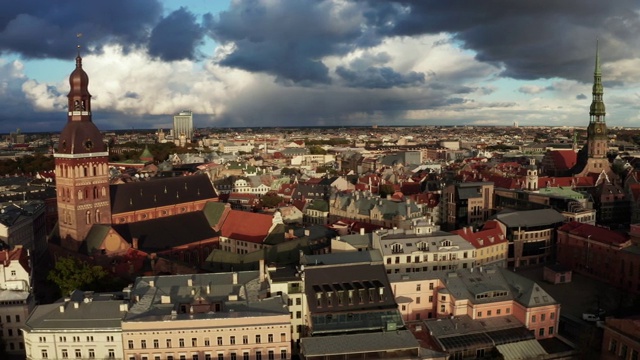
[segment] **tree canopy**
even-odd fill
[[[58,286],[63,297],[76,289],[85,290],[102,290],[101,284],[108,279],[106,270],[100,266],[93,266],[72,257],[63,257],[58,259],[54,267],[49,273],[47,278]]]
[[[263,196],[260,200],[262,207],[269,208],[273,208],[283,201],[282,197],[274,193],[268,193]]]

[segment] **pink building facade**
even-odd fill
[[[389,279],[404,322],[418,321],[433,318],[443,318],[467,315],[472,319],[477,320],[512,315],[540,339],[556,336],[560,312],[560,305],[534,282],[502,268],[493,267],[491,268],[461,269],[454,272],[448,271],[426,273],[390,274]]]

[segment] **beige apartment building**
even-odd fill
[[[468,268],[475,266],[476,249],[473,245],[458,235],[440,231],[434,231],[434,227],[430,224],[417,222],[411,230],[396,229],[392,230],[379,230],[372,233],[373,248],[380,251],[383,259],[384,265],[388,274],[395,273],[427,272],[432,271]]]
[[[127,302],[110,293],[95,294],[91,292],[84,292],[76,290],[67,298],[62,299],[55,303],[36,306],[24,325],[23,332],[27,360],[89,359],[104,359],[123,360],[121,325],[121,321],[128,308]]]
[[[132,306],[122,322],[122,341],[125,360],[262,360],[289,359],[291,355],[290,315],[282,296],[268,297],[268,288],[263,270],[231,273],[141,277],[129,289]]]
[[[5,344],[5,350],[10,354],[21,355],[25,353],[25,344],[20,330],[35,304],[33,296],[31,292],[31,272],[30,253],[20,245],[11,250],[6,250],[0,251],[0,334]]]

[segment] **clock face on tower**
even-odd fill
[[[602,131],[603,130],[599,127],[597,128],[596,129],[596,133],[601,133]]]

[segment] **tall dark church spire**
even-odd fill
[[[608,143],[607,128],[605,120],[605,106],[603,100],[603,90],[598,43],[596,43],[596,54],[594,74],[594,81],[592,91],[592,102],[590,108],[590,121],[587,130],[588,141],[587,145],[589,158],[605,158],[608,150]]]
[[[597,41],[596,48],[596,55],[594,75],[594,80],[592,92],[592,103],[590,109],[590,123],[599,122],[605,123],[605,106],[603,100],[603,92],[602,77],[600,65],[599,50]]]

